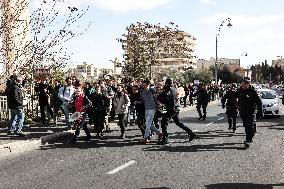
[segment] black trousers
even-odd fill
[[[190,94],[189,99],[189,104],[190,102],[189,106],[193,106],[193,98]]]
[[[168,112],[164,114],[163,113],[161,124],[162,132],[164,141],[167,137],[168,139],[168,131],[167,133],[168,122],[171,120],[169,119],[173,119],[174,123],[179,127],[185,131],[190,135],[191,135],[195,134],[186,126],[182,123],[180,121],[179,117],[179,113],[178,111],[176,112]]]
[[[207,104],[205,104],[197,103],[197,106],[196,107],[200,118],[201,117],[206,118],[206,112]],[[203,114],[202,116],[201,110],[201,106],[203,110]]]
[[[120,114],[118,114],[118,125],[119,125],[121,130],[121,134],[125,134],[125,130],[126,120],[126,114],[124,113]]]
[[[138,127],[140,130],[142,134],[143,137],[145,133],[145,110],[143,109],[136,109],[136,122],[138,126]]]
[[[185,108],[186,107],[187,101],[188,94],[187,96],[186,94],[183,98],[183,103]]]
[[[227,107],[226,112],[226,113],[228,120],[229,128],[233,128],[231,129],[236,130],[236,120],[238,112],[236,107],[229,107],[231,106]]]
[[[252,141],[254,134],[256,131],[255,115],[251,113],[240,113],[240,116],[243,122],[243,126],[245,127],[246,139],[247,142],[252,142]]]
[[[53,112],[49,104],[48,103],[46,104],[40,104],[41,119],[41,123],[44,124],[46,123],[45,106],[46,107],[48,112],[53,119],[54,117],[53,116]]]
[[[153,121],[155,125],[155,126],[158,130],[160,127],[158,123],[159,121],[159,117],[160,119],[163,115],[163,113],[161,111],[157,110],[154,117]]]
[[[102,134],[102,131],[104,127],[105,119],[105,114],[106,116],[105,112],[101,111],[94,111],[94,112],[93,116],[94,114],[93,120],[95,132],[96,132],[98,136],[101,132]]]
[[[87,137],[91,137],[90,132],[87,126],[87,123],[85,122],[86,118],[86,114],[84,114],[82,119],[80,123],[77,127],[75,132],[74,137],[76,139],[79,137],[81,129],[82,129],[82,127],[85,132],[87,136]]]

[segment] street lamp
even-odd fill
[[[231,18],[226,18],[226,19],[222,21],[218,28],[216,35],[216,52],[215,67],[215,84],[219,83],[218,82],[217,68],[218,60],[218,37],[220,34],[221,29],[227,21],[228,24],[226,26],[228,27],[232,27],[231,20]]]

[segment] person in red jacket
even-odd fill
[[[81,128],[85,131],[86,135],[87,135],[86,140],[90,140],[91,138],[90,132],[88,128],[87,129],[86,116],[86,112],[87,108],[91,107],[92,103],[91,102],[86,95],[85,96],[82,89],[82,85],[77,85],[76,88],[75,94],[71,101],[71,111],[76,112],[78,112],[82,114],[80,119],[75,121],[79,121],[78,125],[75,132],[74,137],[71,141],[71,143],[76,143],[77,140],[79,136]]]

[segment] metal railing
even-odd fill
[[[0,121],[4,121],[5,120],[7,121],[9,117],[9,111],[7,101],[7,96],[0,96]]]
[[[36,95],[32,95],[34,96],[29,96],[24,99],[24,108],[26,116],[24,117],[28,118],[32,118],[33,119],[38,117],[39,115],[39,109],[38,96]],[[7,96],[0,96],[0,120],[1,122],[6,121],[8,121],[9,117],[9,112],[7,100]]]

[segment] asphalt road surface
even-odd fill
[[[243,145],[245,138],[244,129],[239,119],[236,134],[229,131],[224,111],[218,103],[209,106],[207,120],[198,122],[196,108],[181,113],[181,120],[197,133],[198,139],[188,142],[188,137],[185,132],[172,123],[169,126],[171,144],[165,146],[157,145],[155,135],[149,144],[139,146],[140,132],[136,126],[127,126],[126,139],[119,139],[120,134],[118,128],[100,139],[93,137],[91,142],[85,142],[82,135],[77,144],[69,144],[60,142],[43,146],[29,150],[29,143],[24,148],[28,149],[16,155],[0,158],[0,188],[96,188],[100,189],[119,188],[127,188],[131,189],[138,188],[158,188],[163,189],[172,188],[213,189],[217,188],[232,189],[276,189],[284,188],[284,115],[279,119],[266,118],[258,121],[257,135],[249,149],[244,150]]]

